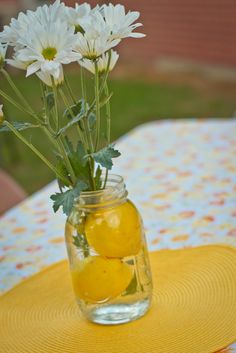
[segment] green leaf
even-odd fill
[[[71,119],[69,123],[67,123],[64,127],[59,130],[58,135],[63,134],[71,127],[80,122],[81,119],[85,117],[84,113],[82,112],[77,115],[72,119]]]
[[[80,111],[78,109],[77,105],[73,105],[65,109],[64,114],[63,112],[63,117],[65,117],[69,119],[73,119],[74,115],[75,117]],[[72,117],[71,111],[73,114],[73,115]]]
[[[72,119],[78,115],[82,113],[83,114],[85,114],[88,108],[88,105],[83,98],[76,103],[77,104],[72,105],[65,110],[63,116],[69,118],[67,119]],[[73,115],[71,113],[72,111]]]
[[[102,170],[98,164],[98,166],[96,170],[95,179],[94,179],[95,181],[96,189],[100,190],[99,189],[101,188],[102,184],[101,176],[102,172]]]
[[[90,172],[88,160],[84,158],[86,154],[82,143],[79,141],[75,150],[72,143],[66,135],[65,137],[65,145],[66,151],[72,167],[74,171],[75,175],[79,180],[84,180],[82,181],[87,182],[89,179]]]
[[[86,182],[89,180],[89,173],[90,173],[89,169],[89,165],[88,160],[85,159],[85,151],[82,143],[80,142],[78,142],[76,150],[69,154],[68,155],[69,158],[74,171],[77,178]]]
[[[68,137],[69,136],[65,136],[65,148],[68,155],[71,154],[75,153],[74,152],[74,148],[73,145],[71,141]]]
[[[78,181],[75,187],[72,189],[60,193],[56,193],[50,196],[50,197],[53,201],[53,208],[54,212],[57,212],[60,207],[62,207],[64,213],[68,216],[70,213],[73,207],[75,199],[80,196],[81,191],[85,190],[87,189],[87,185],[86,183],[82,181]]]
[[[66,183],[59,178],[58,177],[58,182],[60,189],[62,186],[62,188],[66,186],[68,187],[70,185],[69,180],[69,174],[67,170],[66,166],[63,159],[59,156],[57,154],[57,161],[56,168],[60,175],[61,175],[66,179],[68,179],[68,183]]]
[[[70,213],[73,207],[74,201],[74,195],[73,190],[67,190],[67,191],[59,193],[53,194],[50,198],[54,201],[53,206],[54,213],[55,211],[56,213],[61,206],[63,209],[63,213],[64,213],[68,216]]]
[[[88,243],[86,237],[81,234],[77,233],[77,236],[73,236],[73,244],[80,250],[82,249],[84,257],[88,257],[90,254],[90,248]]]
[[[83,191],[87,190],[88,186],[86,182],[79,180],[73,189],[74,195],[75,198],[79,197],[79,196],[81,192],[82,191]]]
[[[77,157],[81,164],[82,165],[84,166],[86,163],[85,159],[84,158],[84,157],[86,153],[83,145],[81,141],[80,140],[77,144],[76,153]]]
[[[104,148],[97,152],[91,154],[91,155],[97,163],[98,163],[103,167],[109,170],[111,170],[113,165],[112,159],[115,158],[119,157],[121,155],[119,151],[114,149],[115,148],[111,145]],[[84,157],[86,158],[90,155],[88,155]]]
[[[46,95],[46,103],[49,110],[51,111],[52,109],[55,105],[55,101],[53,92],[48,92]]]
[[[35,125],[30,123],[24,122],[11,122],[11,124],[17,131],[21,131],[32,128],[37,128],[41,126],[39,125]],[[11,130],[8,126],[4,124],[4,121],[0,126],[0,132],[11,132]]]
[[[88,122],[90,131],[93,131],[95,127],[96,120],[96,116],[92,111],[88,116]]]
[[[79,233],[77,236],[73,236],[73,244],[78,248],[82,247],[81,246],[81,236]]]
[[[88,106],[86,102],[82,99],[77,104],[73,105],[65,110],[64,115],[65,116],[71,120],[64,126],[64,127],[59,130],[58,135],[63,134],[70,128],[81,121],[84,117],[86,117]]]

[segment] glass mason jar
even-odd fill
[[[128,322],[143,316],[150,306],[152,293],[152,280],[145,237],[141,218],[134,204],[127,198],[128,194],[122,177],[115,175],[110,175],[104,190],[85,192],[81,194],[66,222],[65,235],[73,286],[77,301],[81,310],[87,319],[93,322],[101,324],[118,324]]]

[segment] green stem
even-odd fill
[[[87,101],[86,88],[84,82],[84,71],[82,65],[80,68],[81,85],[82,96],[85,101]]]
[[[96,109],[96,134],[95,147],[95,151],[97,151],[99,147],[100,125],[101,126],[100,108],[100,104],[99,85],[99,75],[97,62],[96,61],[94,62],[95,66],[95,91]]]
[[[61,153],[64,158],[66,165],[70,174],[71,178],[74,183],[76,182],[76,176],[75,174],[72,166],[68,156],[65,150],[65,149],[62,137],[60,136],[58,139],[58,145]]]
[[[86,120],[85,122],[83,118],[81,121],[82,125],[85,132],[86,138],[86,144],[88,153],[94,152],[93,151],[93,144],[91,136],[89,129],[88,121],[87,108],[87,101],[86,88],[84,84],[84,80],[83,67],[80,68],[81,86],[81,90],[83,99],[86,105],[86,116],[85,120]]]
[[[48,113],[47,104],[46,100],[44,87],[43,84],[41,80],[39,80],[40,82],[41,96],[42,94],[43,103],[45,110],[45,119],[44,119],[46,124],[49,125],[50,125],[49,122]]]
[[[19,104],[15,102],[15,100],[13,99],[0,89],[0,95],[10,103],[20,110],[21,111],[30,115],[32,115],[32,114]]]
[[[107,131],[107,137],[106,135],[108,144],[109,145],[111,141],[110,142],[111,138],[111,114],[110,101],[109,99],[106,103],[106,109]],[[107,83],[105,85],[105,89],[104,89],[105,91],[106,97],[109,97],[109,91]]]
[[[46,126],[43,127],[45,133],[48,137],[50,141],[54,146],[55,147],[58,149],[57,141],[56,140],[54,136],[54,135],[51,134],[49,130],[48,130]]]
[[[74,104],[76,104],[76,99],[74,95],[70,85],[66,76],[65,75],[64,80],[65,84],[69,94]]]
[[[108,145],[110,145],[111,135],[111,116],[110,101],[108,100],[106,104],[106,114],[107,130],[106,134],[107,140]],[[109,97],[109,89],[106,81],[104,89],[106,97]],[[107,188],[106,187],[108,176],[108,169],[106,169],[104,184],[103,189]]]
[[[74,114],[73,112],[67,99],[67,98],[62,89],[59,89],[59,92],[65,105],[69,111],[72,118],[76,116]],[[84,144],[84,139],[82,133],[80,129],[77,124],[77,128],[79,135],[79,137],[82,143]]]
[[[4,123],[18,138],[34,152],[50,169],[55,173],[58,178],[62,180],[67,185],[69,180],[59,173],[57,169],[52,165],[50,161],[48,161],[46,157],[43,155],[41,153],[35,146],[28,142],[20,132],[11,125],[8,121],[4,121]]]
[[[96,190],[96,187],[94,179],[94,161],[91,156],[90,158],[89,156],[89,168],[90,172],[89,174],[90,182],[92,189],[92,190]]]
[[[88,116],[87,114],[85,121],[85,123],[83,118],[82,121],[83,126],[86,136],[88,151],[88,153],[92,153],[93,151],[93,143],[91,135],[89,128],[88,120]],[[90,156],[89,161],[89,174],[90,182],[92,189],[92,190],[96,190],[96,187],[94,179],[94,161]],[[87,103],[87,101],[86,88],[84,84],[84,78],[83,69],[81,66],[80,70],[81,76],[81,86],[82,96],[85,102],[86,105]]]
[[[25,107],[27,112],[32,116],[38,121],[41,121],[30,105],[24,97],[13,81],[10,76],[6,70],[2,68],[1,71],[3,75],[4,75],[8,82],[11,87],[15,93],[16,95]]]
[[[55,84],[54,78],[52,78],[52,84],[54,99],[54,110],[55,122],[56,132],[58,132],[60,127],[59,120],[58,107],[57,92],[57,88]]]
[[[89,146],[90,146],[90,153],[93,153],[94,151],[94,147],[92,138],[90,130],[90,127],[88,122],[88,118],[87,116],[85,123],[85,129],[87,133]]]
[[[104,78],[99,89],[99,97],[100,97],[104,89],[105,85],[106,84],[109,73],[111,58],[111,50],[109,50],[108,55],[108,60],[107,67],[105,73]],[[91,112],[96,104],[96,98],[95,98],[91,105],[89,112],[90,110]],[[96,70],[96,67],[95,68]]]
[[[75,182],[76,180],[76,176],[75,174],[69,158],[66,151],[65,152],[65,148],[62,136],[58,136],[60,137],[57,140],[58,146],[61,153],[65,161],[66,165],[71,177],[72,181]],[[55,103],[54,106],[55,116],[56,130],[58,133],[60,126],[59,121],[58,106],[58,102],[57,97],[58,97],[57,93],[57,88],[53,79],[53,86],[52,84],[53,89],[54,99]]]
[[[68,156],[65,150],[63,140],[60,136],[57,140],[45,127],[45,131],[47,135],[56,148],[60,153],[64,159],[66,166],[71,177],[71,180],[75,182],[76,181],[76,177],[73,169]],[[59,117],[58,113],[57,94],[57,89],[55,84],[53,80],[53,91],[55,103],[55,122],[57,126],[57,132],[59,128]],[[51,127],[50,124],[49,117],[49,113],[47,108],[47,104],[43,87],[41,84],[43,99],[46,111],[46,121],[47,127]]]
[[[42,83],[40,80],[40,85],[43,101],[45,109],[45,122],[46,126],[44,126],[44,131],[48,137],[49,139],[56,148],[57,149],[58,149],[57,140],[56,142],[55,136],[56,134],[52,128],[50,124],[49,117],[49,113],[47,107],[46,96],[45,98],[44,88]]]

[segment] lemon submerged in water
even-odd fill
[[[123,262],[119,259],[108,259],[98,256],[90,256],[78,263],[78,265],[72,271],[72,278],[74,290],[77,297],[91,303],[103,302],[116,297],[122,293],[127,288],[133,277],[133,270],[131,266]]]
[[[129,201],[113,208],[96,211],[87,216],[85,224],[85,232],[87,240],[90,246],[94,248],[96,252],[100,255],[111,258],[120,258],[128,256],[136,255],[139,251],[141,247],[142,233],[142,224],[138,213],[134,205]]]

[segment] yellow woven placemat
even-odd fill
[[[212,353],[226,346],[236,340],[236,249],[223,246],[206,246],[197,248],[173,251],[161,251],[150,254],[155,287],[152,307],[146,316],[141,319],[128,324],[116,326],[100,326],[88,322],[82,317],[74,299],[68,269],[66,262],[59,263],[34,276],[17,286],[0,298],[0,352],[25,353],[94,353]]]

